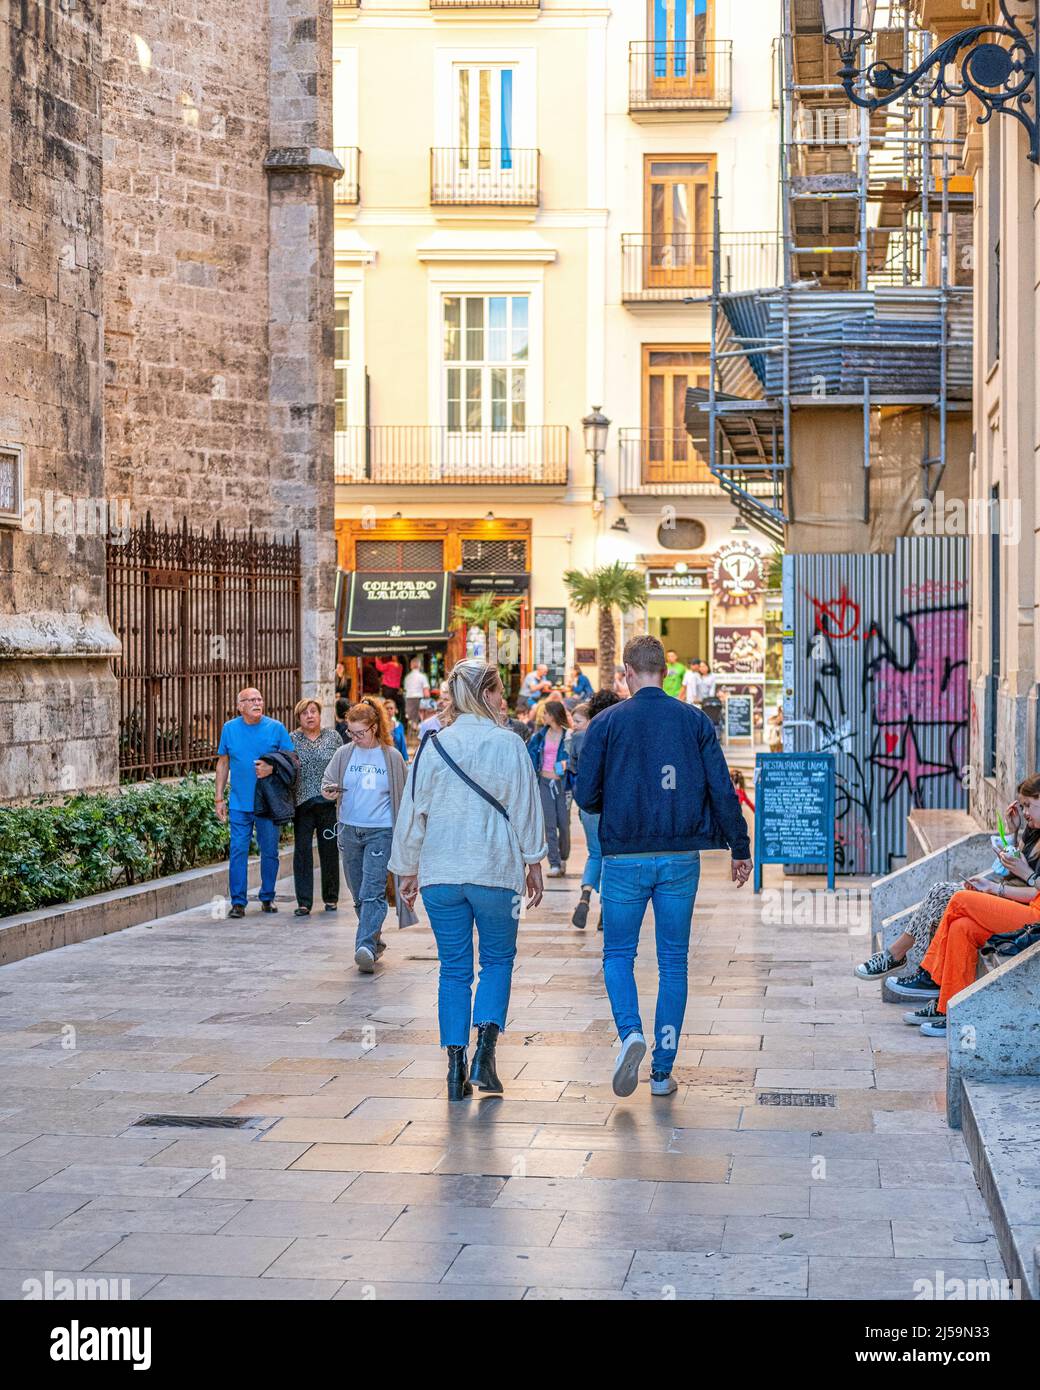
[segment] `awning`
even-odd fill
[[[351,649],[360,645],[366,649],[351,654],[376,654],[417,648],[428,642],[446,640],[450,635],[448,623],[451,574],[441,572],[340,572],[337,577],[336,609],[338,638]]]

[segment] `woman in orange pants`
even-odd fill
[[[979,890],[974,888],[953,895],[922,964],[940,988],[935,1017],[928,1029],[929,1035],[936,1033],[940,1016],[944,1019],[948,1000],[976,980],[978,950],[995,934],[1012,934],[1040,920],[1040,892],[1028,902],[1015,901],[1010,896],[1013,889],[1006,890],[1009,896],[1004,900],[985,889]]]
[[[1009,876],[1000,882],[981,875],[971,879],[951,898],[921,965],[941,990],[933,1008],[906,1015],[906,1021],[921,1025],[924,1035],[945,1037],[947,1001],[974,981],[976,977],[979,950],[993,935],[1012,934],[1040,920],[1040,872],[1032,868],[1040,819],[1040,778],[1033,776],[1022,783],[1018,789],[1025,832],[1023,850],[1013,853],[1000,851],[998,855]]]

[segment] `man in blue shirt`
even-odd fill
[[[689,938],[702,849],[731,848],[733,882],[744,885],[753,866],[747,828],[713,725],[701,711],[667,695],[662,688],[667,668],[663,647],[655,637],[645,636],[631,640],[624,649],[625,678],[631,697],[596,715],[584,735],[574,797],[585,812],[600,813],[599,838],[603,859],[601,889],[604,936],[604,977],[621,1046],[613,1080],[614,1093],[625,1097],[635,1090],[646,1043],[642,1030],[634,969],[641,924],[648,902],[653,904],[659,979],[651,1076],[651,1094],[666,1095],[677,1089],[672,1072],[686,1007]]]
[[[265,716],[263,698],[256,688],[246,688],[239,693],[237,701],[239,716],[224,724],[219,743],[216,769],[215,810],[220,821],[230,819],[229,887],[232,904],[229,914],[232,918],[243,918],[248,895],[248,855],[254,828],[260,852],[261,874],[260,902],[263,912],[275,912],[274,895],[279,863],[278,854],[279,828],[270,818],[254,815],[256,779],[271,775],[271,766],[257,761],[265,754],[277,750],[294,753],[294,746],[283,723]],[[230,771],[230,794],[226,803],[224,797]]]

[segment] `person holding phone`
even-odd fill
[[[1023,829],[1021,850],[1010,846],[997,854],[1009,876],[999,879],[980,874],[964,881],[962,887],[952,895],[921,965],[939,989],[932,1015],[921,1019],[907,1014],[906,1021],[920,1024],[922,1035],[942,1038],[946,1036],[948,1001],[975,980],[980,949],[995,936],[1013,936],[1026,927],[1040,923],[1040,776],[1031,777],[1020,784],[1018,814],[1007,818],[1013,829]]]
[[[888,990],[899,998],[915,1001],[916,1009],[905,1016],[906,1021],[916,1026],[935,1019],[935,1002],[940,992],[938,984],[921,964],[953,895],[965,887],[963,882],[940,881],[934,884],[912,915],[906,928],[886,949],[876,953],[854,969],[859,979],[888,979]],[[1034,776],[1020,783],[1017,800],[1008,807],[1005,813],[1009,831],[1030,871],[1040,866],[1040,832],[1029,827],[1032,817],[1040,824],[1040,776]],[[972,880],[972,891],[987,891],[973,887],[976,880]]]
[[[471,1094],[474,1084],[482,1091],[503,1091],[496,1069],[496,1041],[506,1026],[521,904],[533,909],[542,899],[541,861],[546,852],[545,833],[535,774],[523,742],[505,726],[504,694],[497,667],[474,657],[457,661],[441,689],[450,704],[443,729],[429,733],[415,752],[393,837],[389,869],[399,875],[400,893],[411,906],[420,892],[436,939],[439,960],[438,1009],[440,1044],[448,1053],[447,1098],[456,1102]],[[471,1073],[466,1062],[472,1022],[479,1031]],[[478,941],[479,977],[474,998],[473,933]]]

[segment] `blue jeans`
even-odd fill
[[[362,827],[339,824],[338,834],[344,871],[358,916],[355,951],[364,945],[376,953],[381,929],[387,914],[386,885],[387,869],[393,834],[392,828]]]
[[[579,818],[585,834],[587,846],[587,858],[582,877],[582,887],[589,887],[598,892],[600,888],[603,861],[599,838],[600,813],[591,813],[579,808]]]
[[[279,863],[278,852],[280,829],[271,819],[256,816],[252,813],[229,809],[230,846],[229,865],[229,888],[232,904],[245,906],[248,899],[248,856],[254,829],[260,853],[261,873],[260,901],[269,902],[274,899]]]
[[[438,1014],[441,1046],[468,1045],[471,1027],[471,1008],[477,1024],[496,1023],[500,1030],[505,1029],[518,931],[517,895],[511,889],[468,884],[433,884],[420,890],[437,943],[440,966],[438,992]],[[480,973],[474,1002],[472,998],[474,925],[477,931]]]
[[[700,865],[699,854],[673,856],[603,857],[601,893],[604,935],[604,978],[618,1034],[622,1042],[631,1032],[642,1032],[634,967],[642,921],[648,902],[653,904],[659,982],[651,1064],[654,1072],[672,1072],[687,1002],[687,965],[692,916],[699,879]]]

